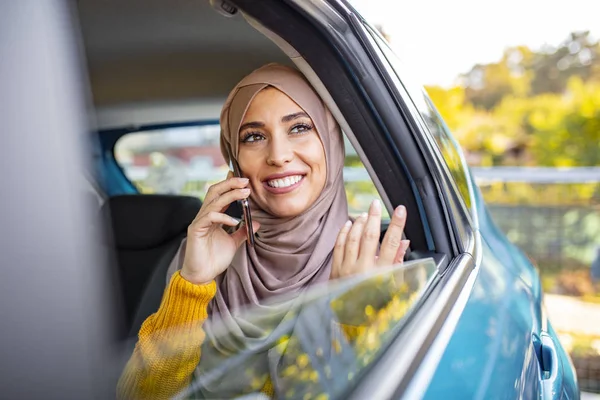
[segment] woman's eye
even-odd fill
[[[245,143],[249,143],[259,141],[263,139],[263,137],[261,134],[255,133],[250,133],[244,136],[243,137],[242,142]]]
[[[305,133],[311,130],[312,130],[312,126],[307,124],[300,124],[293,126],[290,132],[294,134],[300,134]]]

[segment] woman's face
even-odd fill
[[[238,162],[243,175],[250,180],[253,200],[266,212],[279,217],[288,217],[297,215],[308,209],[316,200],[324,188],[326,180],[326,164],[324,148],[311,118],[289,97],[275,88],[268,87],[259,92],[252,101],[240,126]]]

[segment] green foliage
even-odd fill
[[[490,166],[499,165],[568,167],[573,166],[600,166],[600,44],[594,41],[585,33],[574,33],[556,49],[547,49],[536,52],[523,46],[506,49],[501,60],[496,63],[477,65],[462,77],[461,84],[452,88],[428,87],[427,91],[441,114],[465,151],[468,162],[472,165]]]

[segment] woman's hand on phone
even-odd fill
[[[246,229],[243,227],[230,234],[223,229],[223,225],[235,227],[240,221],[225,214],[224,212],[232,202],[248,198],[250,194],[247,178],[233,178],[230,173],[227,179],[211,186],[208,191],[203,204],[195,219],[188,228],[185,256],[182,269],[180,273],[183,278],[194,284],[202,284],[209,283],[225,270],[231,263],[237,249],[247,238]],[[256,232],[260,226],[258,222],[253,222],[253,231]]]
[[[366,272],[378,266],[388,266],[402,262],[411,241],[402,239],[404,227],[406,222],[406,210],[404,206],[398,206],[393,213],[390,223],[380,247],[379,244],[382,209],[380,200],[375,200],[371,205],[368,213],[363,214],[352,223],[348,221],[340,231],[334,248],[331,279],[345,277]]]

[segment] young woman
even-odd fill
[[[139,340],[119,383],[119,395],[124,398],[168,398],[178,393],[190,383],[196,370],[200,376],[240,349],[256,346],[265,331],[235,313],[243,307],[274,312],[277,308],[268,300],[284,293],[291,299],[310,285],[367,271],[378,266],[402,262],[409,243],[401,238],[407,214],[402,205],[394,211],[389,228],[380,247],[381,203],[376,199],[368,211],[353,222],[349,221],[343,178],[344,148],[340,129],[324,103],[298,71],[281,65],[269,64],[251,73],[232,90],[221,112],[221,150],[228,162],[231,154],[238,163],[244,178],[231,177],[214,185],[208,190],[203,206],[189,228],[184,250],[175,260],[175,268],[158,311],[145,321],[139,333]],[[223,213],[231,203],[246,198],[250,199],[255,237],[255,246],[247,246],[244,226],[231,234],[223,227],[235,227],[240,222]],[[229,378],[207,381],[201,385],[201,396],[207,398],[224,398],[249,392],[234,371],[229,371]],[[265,356],[252,366],[267,377],[258,389],[271,397],[277,393],[276,379]],[[217,333],[211,322],[216,320],[228,333]]]

